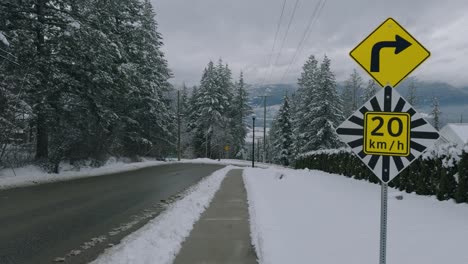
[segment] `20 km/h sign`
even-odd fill
[[[374,155],[404,156],[408,156],[409,153],[410,137],[409,131],[410,127],[410,122],[411,116],[407,113],[395,113],[373,112],[367,112],[364,116],[364,153],[369,155],[376,154]]]
[[[378,27],[355,48],[350,52],[350,56],[366,71],[383,87],[387,85],[395,87],[407,76],[420,65],[430,56],[430,52],[426,49],[400,25],[393,18],[389,18]]]
[[[373,172],[382,182],[386,183],[390,181],[415,160],[429,147],[432,146],[439,137],[438,132],[426,121],[414,109],[398,92],[388,85],[378,93],[339,126],[336,131],[342,139],[352,150]]]

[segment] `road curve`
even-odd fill
[[[137,217],[149,213],[154,215],[163,209],[154,207],[159,201],[167,199],[197,182],[202,178],[223,167],[219,165],[195,164],[170,164],[109,175],[7,190],[0,191],[0,264],[30,264],[53,263],[63,257],[64,263],[87,263],[95,258],[107,247],[118,243],[124,236],[145,224],[151,218]],[[112,233],[115,228],[124,226],[118,232]]]

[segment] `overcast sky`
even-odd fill
[[[203,69],[210,60],[216,61],[221,58],[228,63],[236,77],[243,69],[247,83],[260,83],[266,77],[266,83],[276,83],[280,82],[297,49],[298,45],[319,0],[299,0],[296,13],[277,64],[272,67],[272,73],[270,78],[268,60],[280,14],[283,0],[153,0],[160,32],[163,36],[165,53],[175,77],[172,81],[176,85],[185,82],[190,85],[198,84]],[[313,54],[321,58],[325,54],[331,58],[333,68],[339,82],[346,79],[353,69],[359,66],[347,55],[353,48],[388,17],[393,17],[431,52],[432,56],[411,75],[420,80],[444,81],[457,86],[468,86],[468,1],[461,0],[328,0],[313,27],[302,50],[284,79],[283,83],[295,83],[300,74],[301,68],[308,56]],[[296,0],[287,0],[281,28],[272,61],[274,63],[295,4]],[[368,78],[366,73],[358,68],[364,78]]]

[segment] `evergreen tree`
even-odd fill
[[[367,86],[364,89],[363,95],[362,98],[362,102],[366,102],[376,95],[375,94],[380,90],[378,90],[379,88],[376,82],[372,79],[371,78],[368,82]]]
[[[341,141],[335,131],[335,128],[341,123],[344,118],[341,109],[342,103],[336,90],[336,84],[335,77],[330,67],[331,62],[326,55],[321,64],[319,74],[319,85],[316,91],[318,99],[312,102],[309,114],[312,120],[311,123],[312,132],[314,136],[310,138],[306,144],[306,146],[312,150],[336,148],[342,146]]]
[[[408,89],[407,101],[413,106],[417,106],[418,102],[417,93],[417,89],[415,84],[415,80],[412,78],[410,81],[410,83]]]
[[[241,72],[239,79],[235,86],[235,90],[232,108],[233,123],[232,126],[234,138],[233,137],[234,142],[232,150],[236,157],[244,157],[247,151],[245,148],[245,139],[247,132],[246,117],[251,114],[252,110],[251,106],[248,103],[248,93],[246,89],[244,81],[243,72]]]
[[[292,145],[292,131],[290,111],[289,102],[289,98],[285,95],[282,106],[280,108],[276,118],[275,118],[273,127],[274,128],[271,135],[273,135],[273,139],[272,143],[274,152],[273,157],[274,161],[282,165],[287,166],[291,163]]]
[[[318,62],[312,54],[303,66],[303,71],[298,81],[298,85],[299,87],[294,97],[294,103],[293,132],[295,136],[293,147],[298,154],[314,150],[312,146],[307,144],[315,135],[314,127],[312,125],[315,116],[311,114],[313,110],[313,103],[321,100],[318,94],[318,90],[320,85],[319,74],[320,76],[320,70],[318,66]]]
[[[300,98],[298,98],[298,93],[293,93],[291,97],[290,104],[291,119],[292,127],[292,145],[291,152],[292,158],[294,158],[298,156],[301,152],[300,151],[300,147],[303,147],[298,143],[301,142],[302,143],[299,128],[300,123],[301,125],[301,121],[302,120],[298,119],[298,114],[300,110],[299,108],[300,106]],[[269,133],[270,135],[274,135],[274,133]]]
[[[189,126],[191,132],[195,134],[194,141],[195,155],[200,156],[207,155],[214,158],[222,155],[224,145],[232,145],[233,139],[233,131],[230,126],[233,118],[232,116],[233,86],[231,77],[231,73],[227,65],[223,65],[221,59],[216,67],[211,60],[204,71],[193,108]]]
[[[439,130],[440,128],[440,117],[441,113],[439,105],[439,102],[437,97],[433,96],[432,101],[432,109],[431,114],[433,118],[433,125],[436,130]]]
[[[9,42],[12,54],[16,56],[21,67],[6,69],[3,73],[8,81],[8,90],[17,89],[18,83],[24,83],[17,94],[31,107],[31,126],[35,129],[36,159],[42,161],[47,161],[53,165],[52,170],[57,171],[60,160],[67,158],[74,160],[91,158],[103,159],[109,154],[131,156],[145,154],[160,156],[172,148],[173,128],[173,112],[169,107],[170,102],[166,96],[172,88],[168,82],[171,75],[161,49],[162,41],[157,29],[152,7],[149,0],[109,1],[87,0],[80,1],[68,0],[32,0],[20,1],[6,0],[0,4],[0,31],[12,37]]]
[[[362,82],[362,78],[358,73],[355,68],[349,78],[345,82],[345,86],[342,94],[343,108],[343,112],[346,117],[349,116],[356,111],[358,106],[360,106],[361,102],[360,100],[362,93],[363,88],[362,87],[363,83]]]
[[[188,90],[187,86],[183,83],[178,100],[179,100],[179,108],[180,127],[181,149],[182,156],[190,159],[193,155],[191,154],[192,150],[191,151],[190,145],[192,140],[188,131],[189,117],[190,112],[189,97]]]
[[[189,109],[189,98],[188,89],[185,83],[183,83],[181,91],[180,99],[180,103],[181,113],[183,117],[187,117],[190,110]]]
[[[458,182],[455,194],[455,199],[457,203],[459,203],[468,202],[468,153],[464,151],[458,164]]]

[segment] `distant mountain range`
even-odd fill
[[[468,104],[468,87],[458,88],[443,82],[423,82],[415,80],[415,84],[417,89],[417,94],[419,101],[420,107],[425,108],[431,105],[431,100],[433,96],[438,97],[439,101],[442,106],[453,105],[463,105]],[[281,104],[283,98],[286,93],[290,95],[298,89],[297,84],[274,84],[270,85],[265,85],[261,86],[253,85],[249,86],[249,93],[252,105],[257,106],[263,105],[263,100],[260,96],[267,94],[269,96],[267,100],[267,105],[274,105]],[[404,81],[396,88],[400,94],[406,97],[408,94],[408,90],[410,82],[410,78],[409,80]],[[343,83],[338,83],[338,91],[341,92],[344,85]]]
[[[424,82],[413,79],[417,90],[418,103],[415,107],[417,110],[428,113],[431,109],[433,96],[438,97],[442,113],[443,123],[454,122],[459,122],[465,112],[464,122],[468,122],[468,87],[457,88],[447,83],[441,82]],[[269,85],[251,85],[248,87],[251,104],[254,108],[263,107],[263,100],[262,95],[268,95],[267,102],[267,106],[277,106],[269,108],[271,112],[275,112],[279,108],[277,105],[281,104],[285,94],[291,95],[292,93],[296,92],[298,88],[297,84],[273,84]],[[399,85],[396,89],[402,96],[407,97],[409,85],[412,80],[409,78]],[[338,90],[339,94],[343,89],[344,83],[338,83]],[[256,111],[263,116],[263,114],[259,109]],[[270,118],[276,113],[269,113]]]

